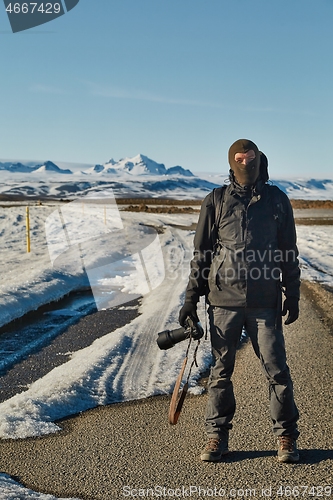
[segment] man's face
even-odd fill
[[[253,160],[255,159],[256,155],[254,151],[252,150],[247,151],[249,152],[243,153],[236,153],[234,157],[235,162],[239,165],[242,165],[245,169],[249,163]]]
[[[243,186],[247,186],[254,185],[259,175],[259,170],[260,160],[258,153],[258,158],[254,150],[251,149],[246,152],[235,152],[232,163],[232,169],[234,172],[235,177],[238,183]]]
[[[236,181],[243,186],[250,186],[254,185],[259,175],[260,169],[260,153],[256,144],[249,140],[245,139],[239,139],[230,146],[228,154],[228,159],[230,167],[234,174]]]

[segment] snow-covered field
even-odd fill
[[[31,232],[31,253],[26,253],[25,232],[25,207],[20,206],[3,208],[0,213],[1,270],[0,321],[1,325],[73,290],[89,285],[88,273],[97,300],[102,309],[106,293],[113,297],[122,288],[128,299],[143,294],[139,315],[129,324],[95,341],[92,345],[72,354],[70,360],[35,382],[25,391],[0,404],[0,438],[22,438],[55,432],[60,429],[53,421],[95,406],[171,392],[185,353],[186,346],[183,342],[168,351],[161,351],[156,344],[157,332],[178,327],[177,319],[187,280],[192,250],[193,232],[178,228],[174,225],[188,226],[197,220],[197,214],[176,215],[120,212],[121,225],[105,220],[108,212],[101,206],[99,215],[92,211],[96,223],[90,224],[91,234],[84,233],[86,229],[79,222],[88,217],[89,208],[78,205],[78,232],[68,231],[57,252],[54,230],[59,212],[57,206],[30,206]],[[303,279],[317,280],[333,287],[333,271],[332,226],[298,226],[297,230]],[[52,500],[51,496],[25,491],[5,475],[0,475],[0,498],[36,498]],[[200,373],[208,366],[210,359],[210,348],[207,340],[201,343],[198,356],[198,367],[190,377],[191,392],[199,393],[200,389],[196,383]],[[120,256],[129,241],[133,242],[130,253],[119,268]],[[204,320],[204,304],[200,305],[199,315]],[[122,295],[122,307],[126,308],[126,296]],[[152,227],[164,228],[158,234]],[[58,256],[53,267],[51,260]]]
[[[197,215],[159,215],[122,212],[121,217],[127,237],[132,241],[142,241],[145,229],[142,220],[150,226],[164,226],[164,232],[158,236],[163,254],[165,276],[163,282],[152,290],[145,289],[139,316],[128,325],[99,339],[89,347],[73,354],[71,360],[36,382],[26,391],[1,404],[0,431],[1,438],[16,438],[44,434],[59,429],[52,421],[80,411],[110,402],[147,397],[154,394],[170,393],[184,355],[184,344],[180,344],[170,351],[160,351],[156,343],[157,333],[166,328],[178,327],[177,318],[187,280],[193,233],[174,228],[170,224],[190,225],[196,219]],[[63,269],[51,265],[45,234],[45,219],[54,211],[54,207],[34,207],[30,209],[32,234],[30,255],[25,252],[25,232],[24,207],[3,209],[1,222],[2,232],[1,272],[2,276],[0,307],[0,323],[4,324],[27,311],[60,297],[65,293],[88,284],[86,275],[76,260],[70,263],[68,255]],[[86,264],[98,268],[101,260],[119,251],[119,241],[115,241],[113,233],[108,233],[96,244],[95,238],[87,241],[83,250]],[[207,345],[201,349],[198,359],[200,370],[207,365],[210,355]],[[198,371],[192,377],[191,386],[195,392],[195,381]],[[130,277],[137,279],[135,269],[131,268]],[[154,267],[146,260],[148,273]],[[125,299],[122,307],[126,307]]]

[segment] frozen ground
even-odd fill
[[[0,473],[0,500],[24,500],[28,499],[33,500],[80,500],[72,498],[72,499],[57,498],[52,495],[49,495],[35,492],[22,486],[17,483],[10,477],[6,474]]]
[[[112,304],[120,289],[131,296],[143,295],[139,316],[129,324],[97,340],[90,346],[72,354],[71,359],[31,385],[28,390],[0,404],[0,438],[22,438],[56,432],[59,428],[53,421],[89,408],[118,401],[143,398],[151,395],[171,392],[183,359],[185,347],[184,342],[167,351],[160,351],[156,344],[156,333],[164,329],[177,327],[177,317],[187,280],[194,232],[177,229],[174,225],[188,226],[197,220],[197,214],[176,215],[121,212],[120,222],[113,212],[107,213],[102,205],[98,212],[81,204],[76,207],[76,219],[67,220],[68,231],[61,243],[55,231],[59,213],[54,205],[30,207],[31,223],[31,254],[26,254],[25,237],[25,207],[3,208],[0,216],[1,268],[0,325],[80,287],[89,285],[87,270],[99,308]],[[318,280],[333,287],[333,271],[332,226],[312,226],[297,227],[303,279]],[[24,490],[5,475],[0,475],[0,498],[37,498],[50,500],[54,497]],[[198,358],[199,369],[192,375],[190,382],[192,392],[200,392],[196,382],[200,372],[208,366],[210,358],[209,342],[202,342]],[[134,242],[126,259],[118,259],[128,245],[128,241]],[[45,220],[48,224],[49,249],[46,241]],[[81,222],[92,216],[88,228]],[[70,232],[73,222],[81,230]],[[112,223],[104,218],[112,214]],[[159,228],[159,236],[152,227]],[[163,253],[163,267],[159,252]],[[123,307],[127,306],[123,296]],[[50,259],[55,259],[53,267]]]

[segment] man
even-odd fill
[[[239,139],[229,148],[230,184],[211,193],[203,201],[194,241],[194,254],[184,305],[180,311],[179,322],[183,326],[188,315],[197,322],[197,303],[201,295],[207,296],[213,359],[208,385],[208,400],[205,425],[209,443],[201,454],[201,461],[219,461],[228,451],[228,438],[235,410],[235,401],[231,378],[234,367],[236,350],[243,327],[245,327],[269,384],[270,409],[274,435],[278,438],[278,460],[282,462],[296,462],[299,458],[296,442],[299,434],[297,427],[298,411],[294,401],[292,380],[287,366],[281,316],[288,314],[285,324],[290,324],[298,318],[300,279],[295,227],[292,210],[288,197],[276,187],[268,185],[267,158],[251,140]],[[282,308],[282,285],[286,297]]]

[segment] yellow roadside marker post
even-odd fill
[[[26,207],[26,237],[27,249],[27,253],[30,253],[30,222],[29,211],[29,207]]]

